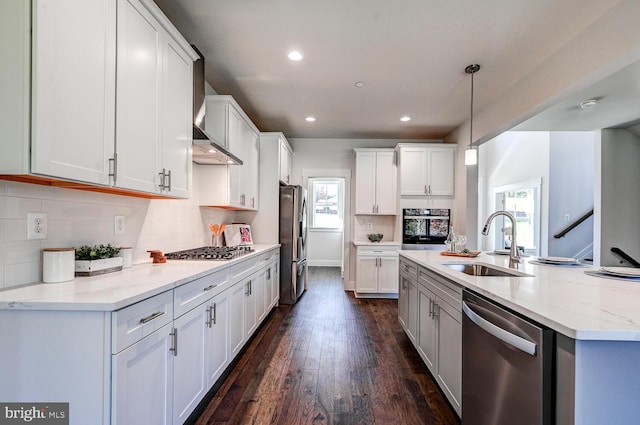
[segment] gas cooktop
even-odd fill
[[[164,256],[169,260],[229,260],[255,251],[251,246],[226,246],[224,247],[203,247],[167,253]]]

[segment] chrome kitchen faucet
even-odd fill
[[[516,220],[514,216],[510,213],[506,211],[496,211],[489,216],[486,221],[482,233],[484,236],[488,235],[491,223],[495,217],[499,216],[503,216],[507,217],[511,220],[512,224],[512,238],[510,250],[509,268],[518,268],[518,264],[522,261],[517,248],[516,237]]]

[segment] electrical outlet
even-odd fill
[[[121,215],[114,215],[114,234],[116,235],[120,235],[125,234],[126,229],[125,224],[125,216]]]
[[[367,228],[368,230],[372,230],[373,226],[374,225],[370,222],[368,223],[367,224]]]
[[[45,239],[47,235],[48,226],[47,213],[37,213],[27,212],[27,239]]]
[[[570,214],[565,214],[564,216],[564,220],[566,221],[570,221]]]

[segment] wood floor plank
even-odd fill
[[[338,268],[312,268],[309,273],[308,289],[296,305],[277,307],[248,345],[226,377],[202,414],[194,423],[198,425],[291,424],[336,425],[399,424],[460,425],[459,420],[435,383],[433,378],[399,325],[397,317],[397,300],[357,299],[349,292],[345,292]]]

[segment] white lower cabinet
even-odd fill
[[[229,334],[229,346],[231,354],[231,358],[235,357],[243,347],[245,340],[245,324],[245,297],[246,289],[245,282],[238,282],[230,289],[230,293]]]
[[[62,400],[71,404],[69,424],[130,425],[134,424],[183,425],[259,326],[260,322],[255,320],[247,333],[245,314],[253,306],[253,318],[266,317],[273,305],[273,290],[265,291],[268,279],[279,256],[277,248],[252,257],[115,311],[27,310],[0,310],[0,333],[4,344],[0,354],[0,364],[12,366],[0,369],[0,400],[11,402]],[[268,278],[262,284],[263,292],[257,291],[259,274]],[[258,295],[261,299],[260,310],[256,310]],[[259,263],[258,256],[270,259]],[[253,289],[246,284],[252,280]]]
[[[174,329],[170,323],[126,349],[112,356],[112,425],[118,425],[151,423],[162,425],[169,425],[173,423],[172,416],[173,408],[172,404],[173,370],[174,362],[172,348],[175,341]]]
[[[388,245],[377,247],[372,246],[357,246],[356,287],[356,296],[363,294],[397,294],[399,290],[398,287],[398,269],[399,259],[397,251],[400,249],[400,245]]]
[[[398,306],[399,310],[399,320],[408,337],[431,372],[445,395],[458,414],[462,412],[461,400],[462,344],[461,319],[462,287],[416,264],[401,257],[399,269],[400,287]]]

